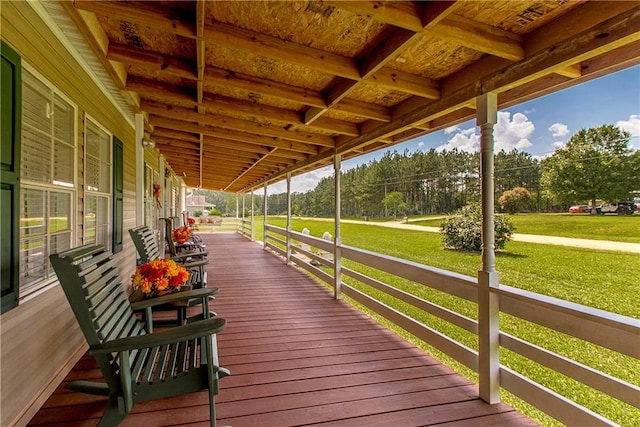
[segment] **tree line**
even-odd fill
[[[552,156],[541,161],[528,153],[515,150],[509,152],[501,151],[494,155],[496,211],[512,210],[514,197],[518,195],[517,211],[565,211],[572,204],[598,200],[613,201],[628,199],[640,189],[640,151],[635,151],[629,146],[630,134],[612,125],[604,125],[598,128],[584,129],[572,136],[565,146],[556,150]],[[450,213],[464,206],[480,202],[480,153],[470,153],[458,150],[442,151],[432,149],[428,151],[405,152],[388,151],[378,160],[372,161],[341,172],[341,216],[379,218],[397,214],[412,215]],[[328,217],[335,215],[334,176],[320,179],[314,190],[291,194],[292,213],[296,215]],[[215,203],[224,212],[235,213],[235,197],[206,192],[208,202]],[[268,195],[268,215],[286,214],[286,193]],[[254,198],[254,211],[259,214],[263,212],[263,196],[256,194]],[[245,206],[248,210],[251,202],[246,198]]]

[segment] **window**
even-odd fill
[[[69,102],[48,83],[28,67],[24,67],[22,77],[21,168],[20,204],[19,265],[20,299],[54,281],[54,275],[48,260],[49,255],[71,248],[73,237],[73,202],[75,197],[76,119],[76,107]]]
[[[84,244],[102,244],[107,248],[111,248],[112,240],[110,236],[110,232],[112,173],[112,136],[88,116],[85,116],[84,148],[85,154],[84,183],[85,187],[84,226]]]
[[[20,174],[21,104],[21,79],[22,69],[20,56],[9,46],[4,41],[0,40],[0,112],[0,175],[0,208],[1,212],[0,231],[1,308],[0,313],[4,313],[17,306],[19,291],[19,256],[20,252],[19,233]]]

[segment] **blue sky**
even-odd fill
[[[551,155],[556,147],[566,142],[571,136],[582,128],[596,127],[606,124],[613,124],[631,133],[631,144],[633,148],[640,149],[640,65],[629,69],[576,86],[499,112],[498,122],[494,128],[496,151],[502,148],[508,151],[515,148],[541,158]],[[479,132],[473,120],[388,148],[342,162],[344,170],[379,158],[389,149],[402,152],[407,148],[411,153],[420,150],[456,148],[472,152],[479,150]],[[292,192],[302,192],[314,188],[319,179],[332,174],[332,168],[324,168],[292,178]],[[287,190],[283,181],[269,187],[269,194],[279,193]]]

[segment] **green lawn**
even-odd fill
[[[640,243],[640,214],[619,216],[615,215],[602,215],[592,216],[588,214],[574,214],[524,214],[508,215],[514,224],[516,233],[544,235],[614,241]],[[439,227],[442,219],[438,218],[412,222],[412,224]]]
[[[638,303],[638,279],[640,275],[640,265],[637,254],[620,253],[547,245],[509,242],[505,251],[498,252],[496,261],[501,283],[640,319]],[[439,234],[343,223],[341,227],[343,244],[349,245],[468,275],[474,277],[481,264],[480,254],[443,250]],[[637,368],[637,361],[506,315],[501,315],[501,330],[524,339],[634,384],[640,384],[640,372]],[[623,425],[631,426],[640,416],[640,411],[594,391],[545,368],[541,367],[503,349],[501,353],[502,363],[526,375]],[[477,318],[475,305],[373,269],[345,261],[345,265],[472,318]],[[403,311],[472,348],[477,348],[477,337],[385,295],[377,293],[376,297],[399,310]],[[291,225],[295,232],[307,227],[313,236],[321,236],[326,230],[333,234],[333,223],[294,218]],[[397,331],[469,378],[475,379],[475,374],[429,346],[416,340],[382,320],[377,320]],[[504,400],[546,425],[556,425],[553,420],[507,394]],[[638,221],[636,217],[595,217],[603,223],[624,224]],[[263,239],[262,218],[255,220],[257,239]],[[285,227],[286,220],[282,218],[269,218],[269,224]],[[562,220],[586,221],[593,218],[553,216]],[[356,288],[375,294],[362,285],[345,280]]]

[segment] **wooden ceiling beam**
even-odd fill
[[[152,115],[148,118],[152,125],[172,129],[198,133],[215,137],[221,137],[226,139],[235,140],[246,143],[272,147],[276,147],[307,154],[314,154],[318,152],[318,147],[291,141],[286,141],[276,138],[267,137],[251,133],[237,131],[229,129],[198,125],[188,122]]]
[[[177,130],[161,128],[162,127],[156,127],[153,132],[152,137],[158,136],[168,138],[179,140],[181,141],[195,143],[196,145],[199,144],[200,140],[199,136],[192,133],[179,131]]]
[[[467,81],[461,81],[458,75],[451,78],[457,85],[448,87],[441,100],[426,102],[420,99],[411,99],[394,108],[394,119],[391,123],[380,125],[373,123],[365,123],[361,129],[362,135],[353,139],[339,138],[336,152],[341,153],[366,144],[370,141],[390,136],[410,129],[416,123],[437,119],[467,106],[469,102],[482,93],[493,92],[500,93],[527,83],[575,63],[589,59],[625,45],[640,40],[640,5],[584,31],[561,42],[556,42],[548,49],[543,49],[515,64],[493,70],[489,74],[483,73],[468,77]],[[555,27],[558,20],[564,20],[569,27],[575,17],[571,13],[553,22]]]
[[[120,20],[133,22],[167,32],[189,38],[197,38],[196,30],[191,22],[190,16],[179,16],[176,12],[148,1],[126,2],[103,1],[89,0],[74,0],[74,4],[76,8]]]
[[[454,14],[450,14],[431,29],[424,30],[424,34],[435,38],[447,40],[474,50],[491,55],[512,61],[518,61],[524,58],[524,44],[521,36],[507,31]]]
[[[279,127],[266,124],[262,124],[231,117],[225,117],[209,114],[200,114],[195,111],[186,108],[166,106],[162,104],[146,101],[141,104],[146,112],[154,115],[177,119],[189,122],[200,123],[207,126],[211,126],[244,132],[248,132],[302,143],[306,143],[326,147],[334,147],[335,143],[333,138],[327,136],[302,132],[294,130],[288,130]]]
[[[248,175],[251,171],[256,169],[260,164],[260,162],[265,160],[267,158],[268,154],[267,155],[256,162],[248,169],[242,173],[235,179],[228,184],[224,189],[225,191],[232,187],[232,186],[242,178]],[[273,148],[272,152],[273,151],[277,151],[277,148]]]
[[[311,107],[326,107],[327,104],[321,92],[289,85],[269,80],[227,71],[213,67],[207,67],[204,71],[206,84],[213,84],[223,86],[228,86],[244,91],[248,94],[255,93],[295,102]],[[194,81],[196,87],[197,76],[194,64],[165,55],[147,52],[141,49],[119,44],[112,44],[107,54],[108,58],[116,63],[130,64],[158,72],[164,73]],[[383,106],[347,99],[334,108],[343,112],[379,121],[390,121],[389,109]],[[151,80],[134,77],[129,89],[134,91],[141,81],[147,80],[151,86]],[[386,87],[395,88],[395,81],[387,79],[382,79]],[[414,83],[406,82],[407,88],[412,94],[417,90]],[[193,102],[197,101],[194,94]],[[428,82],[426,78],[422,81]]]
[[[111,43],[107,53],[107,58],[112,61],[138,66],[153,71],[160,72],[194,81],[194,85],[198,77],[196,69],[197,65],[191,62],[159,53],[146,51],[146,50],[128,46],[123,44]]]
[[[421,96],[425,95],[429,98],[437,99],[440,95],[437,85],[433,80],[403,72],[399,72],[383,67],[414,42],[417,37],[417,33],[399,28],[389,37],[380,43],[369,56],[364,59],[360,69],[361,79],[357,81],[341,78],[325,96],[327,106],[322,108],[312,107],[305,114],[304,123],[308,125],[316,120],[323,114],[347,96],[361,82],[371,82],[380,86],[396,90],[400,86],[408,93]]]
[[[236,151],[242,151],[260,154],[266,154],[270,152],[272,157],[281,157],[286,159],[299,160],[303,160],[307,158],[305,154],[280,148],[278,151],[273,152],[270,147],[251,144],[247,144],[240,142],[218,137],[205,136],[204,140],[205,148],[209,146],[216,147],[227,148]]]
[[[229,86],[251,93],[255,93],[263,95],[300,103],[312,107],[318,107],[322,108],[327,106],[324,96],[321,92],[289,85],[265,79],[255,77],[238,73],[234,73],[218,68],[208,67],[205,72],[209,83],[214,82],[217,84]],[[344,112],[379,121],[390,121],[390,114],[387,107],[362,102],[354,100],[345,100],[335,108]]]
[[[396,89],[396,85],[399,80],[403,82],[404,92],[424,98],[431,99],[439,99],[441,96],[439,83],[433,80],[411,74],[398,70],[388,68],[384,68],[372,76],[367,82],[372,82],[388,89]]]
[[[173,138],[166,137],[154,134],[153,137],[154,142],[156,142],[156,145],[161,144],[166,146],[170,146],[186,150],[189,152],[193,151],[199,155],[200,147],[199,143],[188,142],[181,140]]]
[[[239,115],[266,119],[283,126],[292,125],[301,125],[298,130],[312,132],[321,131],[356,137],[359,133],[358,126],[354,123],[326,118],[318,121],[311,126],[302,126],[301,113],[294,111],[212,94],[206,93],[200,104],[180,87],[156,82],[148,79],[132,78],[127,84],[127,89],[137,92],[142,98],[168,105],[184,107],[202,107],[203,112],[214,112],[218,114],[229,116]]]
[[[377,1],[333,1],[331,5],[356,13],[370,16],[376,21],[386,23],[427,36],[451,41],[471,49],[513,61],[521,60],[524,56],[524,46],[522,38],[517,34],[506,31],[457,15],[453,13],[458,6],[455,2],[428,2],[422,11],[418,5],[407,5],[402,2],[392,2],[384,3]]]
[[[354,80],[360,80],[359,68],[355,59],[302,45],[263,34],[247,30],[223,23],[216,22],[205,26],[205,40],[210,43],[214,43],[295,64],[321,72]]]
[[[423,29],[421,24],[417,31],[403,28],[398,28],[375,48],[372,53],[362,60],[360,68],[360,81],[341,79],[325,96],[327,107],[312,107],[305,114],[304,124],[310,124],[343,99],[362,81],[369,81],[385,88],[395,90],[400,89],[407,93],[432,99],[438,99],[440,95],[438,84],[433,80],[388,68],[382,68],[416,41],[420,37]],[[376,4],[364,3],[365,7],[370,6],[374,9],[382,7],[386,11],[392,15],[398,13],[405,17],[416,18],[420,24],[420,6],[416,3],[404,4],[399,7],[388,7],[376,1]],[[445,15],[451,7],[438,7],[439,16],[432,11],[431,21],[436,21],[440,15]],[[341,2],[334,2],[338,8]],[[352,4],[356,2],[346,2]]]
[[[350,58],[298,44],[231,26],[227,24],[217,23],[205,27],[206,41],[213,43],[218,43],[236,49],[254,53],[259,52],[260,55],[299,65],[325,73],[351,80],[358,81],[363,80],[357,61]],[[393,89],[402,92],[411,93],[413,85],[408,83],[405,88],[405,81],[399,76],[396,80]],[[424,79],[428,85],[432,85],[429,79]],[[370,80],[375,83],[374,73]],[[414,78],[421,78],[419,75]]]
[[[419,32],[423,30],[422,15],[422,11],[420,6],[420,2],[393,2],[371,1],[346,1],[341,0],[329,1],[324,0],[323,3],[329,4],[337,8],[347,10],[360,15],[368,16],[377,21],[389,24],[415,32]]]

